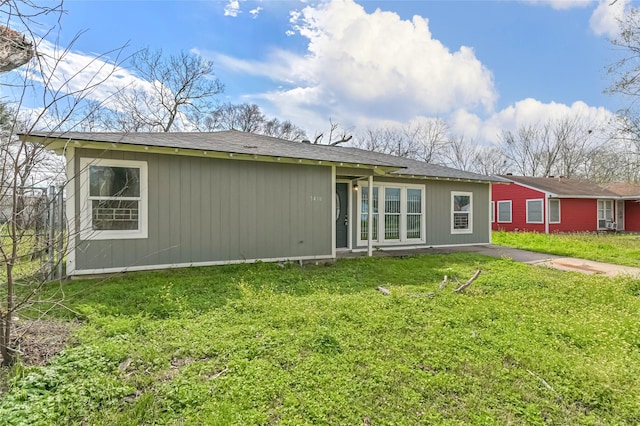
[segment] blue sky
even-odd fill
[[[611,1],[550,0],[530,1],[247,1],[66,1],[60,31],[48,37],[48,42],[66,45],[77,32],[87,30],[74,46],[74,61],[129,43],[128,53],[143,47],[162,48],[167,54],[182,50],[197,52],[214,61],[215,73],[227,87],[221,101],[258,103],[267,114],[290,120],[306,129],[311,135],[329,125],[329,119],[358,130],[373,126],[401,124],[434,117],[445,118],[457,133],[482,140],[493,141],[500,130],[574,113],[593,119],[604,119],[624,105],[624,100],[602,93],[610,83],[605,68],[617,58],[608,38],[616,35],[615,17],[632,3],[619,0],[611,7]]]

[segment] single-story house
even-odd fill
[[[558,177],[533,177],[505,175],[501,177],[510,182],[509,184],[493,185],[492,190],[491,222],[493,230],[520,231],[529,231],[545,233],[560,232],[585,232],[610,230],[623,231],[640,231],[640,192],[633,195],[623,195],[612,188],[604,188],[588,181]]]
[[[640,183],[620,182],[607,184],[605,188],[617,194],[620,200],[624,202],[622,209],[622,214],[623,220],[621,229],[636,232],[640,232]]]
[[[301,143],[235,131],[206,133],[52,133],[36,132],[21,136],[22,140],[41,144],[65,156],[67,164],[66,215],[69,223],[68,276],[258,261],[309,261],[336,258],[339,251],[363,251],[371,254],[374,249],[403,249],[445,246],[485,244],[491,241],[490,210],[491,184],[501,179],[354,148]]]

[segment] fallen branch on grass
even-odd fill
[[[379,286],[375,288],[377,289],[376,290],[381,292],[385,295],[389,295],[391,294],[390,290],[387,289],[383,287]]]
[[[446,275],[445,274],[444,278],[439,287],[439,290],[442,291],[444,289],[448,282],[448,276]]]
[[[477,279],[481,272],[480,268],[468,281],[453,291],[455,293],[459,293],[461,292],[469,286]]]

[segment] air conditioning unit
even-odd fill
[[[606,228],[609,230],[615,230],[616,228],[616,223],[612,221],[607,221],[606,224]]]

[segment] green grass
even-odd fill
[[[103,281],[77,281],[65,285],[66,304],[84,320],[70,347],[44,367],[14,367],[9,373],[9,391],[0,399],[0,417],[8,424],[160,424],[177,425],[330,424],[359,425],[366,416],[376,425],[455,424],[501,425],[506,424],[637,424],[640,417],[640,321],[640,283],[627,277],[614,279],[570,273],[467,254],[456,254],[397,259],[386,258],[343,260],[329,266],[304,267],[259,264],[132,274]],[[453,294],[451,284],[441,292],[437,289],[444,275],[465,281],[480,267],[484,273],[462,294]],[[373,289],[380,284],[393,292],[389,297]],[[58,317],[69,317],[70,311],[54,311]]]
[[[587,233],[547,234],[528,232],[514,232],[494,231],[492,238],[493,244],[564,256],[580,258],[635,267],[640,267],[640,234],[609,234]]]

